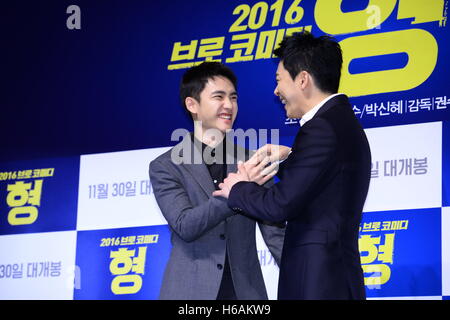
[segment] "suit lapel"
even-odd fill
[[[207,195],[208,197],[212,197],[212,193],[214,192],[215,188],[212,181],[211,177],[205,164],[201,163],[203,164],[183,164],[187,171],[191,174],[193,178],[200,186]]]
[[[240,160],[241,161],[245,162],[249,157],[249,150],[246,149],[239,146],[235,144],[233,138],[227,135],[225,137],[227,160],[227,174],[231,173],[232,172],[237,172],[238,168],[237,164]]]
[[[224,143],[226,143],[226,157],[227,169],[226,171],[227,175],[231,172],[236,172],[237,170],[237,163],[236,156],[237,158],[236,150],[235,146],[231,139],[227,138],[227,136],[224,138],[226,139]]]
[[[206,166],[203,162],[201,153],[192,141],[191,135],[189,134],[184,137],[183,142],[183,146],[180,151],[180,157],[184,160],[181,164],[185,169],[200,186],[202,190],[206,193],[208,197],[211,197],[213,192],[215,188],[208,170]],[[189,153],[186,155],[185,150]]]
[[[182,145],[177,147],[180,148],[179,155],[184,160],[181,164],[185,169],[200,186],[207,196],[212,198],[212,194],[215,190],[215,188],[208,170],[202,159],[201,151],[196,147],[192,141],[192,136],[189,134],[183,138]],[[227,143],[226,148],[227,158],[226,156],[227,166],[227,175],[231,172],[237,172],[237,161],[240,160],[245,161],[248,155],[245,149],[235,145],[231,139],[225,138]],[[183,152],[185,151],[189,152],[187,153],[185,158]]]

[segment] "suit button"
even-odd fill
[[[223,268],[222,264],[217,264],[217,268],[220,270],[224,269]]]
[[[226,238],[224,234],[220,234],[220,238],[221,240],[225,240],[225,238]]]

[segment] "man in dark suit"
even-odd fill
[[[183,77],[180,90],[180,96],[183,104],[194,122],[194,134],[187,133],[179,144],[150,163],[149,173],[155,196],[162,213],[170,226],[172,247],[170,257],[165,270],[160,293],[160,299],[194,300],[233,300],[240,299],[263,300],[268,298],[257,253],[255,234],[256,220],[235,213],[227,205],[226,199],[213,197],[212,193],[229,173],[237,171],[237,160],[244,161],[250,156],[248,151],[235,145],[231,139],[226,138],[225,132],[231,129],[237,114],[237,80],[232,70],[218,62],[205,62],[186,71]],[[264,240],[276,261],[280,262],[284,233],[284,225],[278,226],[265,224],[258,220],[259,227]],[[268,179],[255,180],[261,184],[265,183]]]
[[[280,60],[276,74],[277,84],[275,92],[285,106],[288,118],[301,118],[301,126],[290,153],[280,166],[279,175],[280,181],[269,189],[263,188],[252,182],[248,182],[248,172],[258,167],[246,164],[238,166],[238,172],[229,174],[214,195],[228,198],[228,205],[236,211],[249,216],[274,222],[287,221],[280,271],[278,294],[278,299],[365,299],[364,281],[358,246],[358,233],[363,207],[367,194],[370,180],[371,158],[369,145],[363,129],[355,116],[347,97],[342,94],[337,94],[342,63],[342,54],[339,44],[326,36],[316,38],[309,33],[298,33],[284,39],[274,53]],[[270,151],[274,146],[267,146],[264,151]],[[268,153],[272,161],[276,154]]]

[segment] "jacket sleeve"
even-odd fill
[[[270,223],[272,222],[258,220],[258,225],[261,232],[262,237],[267,247],[274,258],[279,267],[281,262],[281,257],[284,240],[285,230],[285,223]],[[271,179],[263,185],[265,188],[269,188],[274,185],[274,181],[275,180]]]
[[[210,197],[209,200],[198,206],[193,206],[185,189],[173,169],[162,161],[156,160],[150,163],[150,167],[149,174],[155,197],[163,215],[170,226],[178,236],[187,242],[194,241],[211,229],[227,218],[235,214],[227,205],[225,198]]]
[[[237,212],[242,212],[257,219],[275,222],[290,220],[300,213],[302,208],[308,201],[310,195],[320,186],[320,182],[327,170],[336,160],[337,139],[333,129],[327,121],[321,118],[315,118],[306,123],[301,129],[295,140],[292,152],[283,164],[283,174],[278,183],[267,189],[252,182],[240,182],[233,186],[229,194],[228,205]]]

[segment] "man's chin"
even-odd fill
[[[233,126],[232,125],[232,124],[228,125],[222,125],[217,127],[217,129],[223,133],[224,134],[228,133],[226,132],[230,130],[231,130]]]
[[[286,110],[286,117],[290,119],[296,119],[301,117],[298,116],[294,113],[289,110]]]

